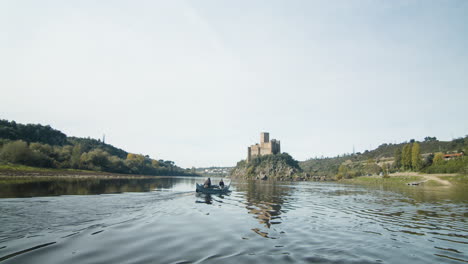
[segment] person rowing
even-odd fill
[[[219,187],[222,188],[224,188],[225,185],[222,178],[219,183]]]
[[[208,177],[206,181],[204,183],[204,188],[211,188],[211,179]]]

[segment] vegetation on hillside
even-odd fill
[[[306,172],[312,175],[320,176],[324,176],[328,178],[352,178],[358,176],[369,175],[386,174],[399,171],[410,171],[430,173],[455,173],[468,174],[468,157],[464,156],[449,160],[444,160],[444,154],[449,153],[468,153],[468,135],[463,138],[458,138],[451,141],[439,141],[434,137],[426,137],[421,143],[413,139],[408,142],[404,142],[399,144],[383,144],[374,150],[361,153],[347,154],[331,158],[318,158],[310,159],[300,163],[301,168]]]
[[[19,124],[14,121],[9,122],[8,120],[4,120],[0,119],[0,139],[13,140],[22,140],[28,142],[37,142],[52,145],[63,145],[67,143],[67,136],[63,133],[48,126],[44,126],[37,124]]]
[[[39,124],[18,124],[14,121],[0,120],[0,163],[11,163],[44,168],[77,169],[118,173],[131,174],[156,175],[181,175],[194,174],[189,170],[185,170],[175,165],[173,161],[151,159],[148,155],[137,154],[129,153],[99,140],[88,138],[67,137],[65,134],[48,126],[44,126]]]
[[[260,179],[265,179],[270,178],[281,180],[286,180],[293,179],[301,176],[297,174],[302,172],[298,162],[294,159],[287,153],[282,153],[280,154],[275,154],[259,156],[255,156],[250,162],[243,160],[237,163],[236,167],[231,171],[231,177],[237,178]]]

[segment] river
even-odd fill
[[[400,188],[370,187],[321,182],[233,182],[229,195],[205,195],[194,192],[195,183],[204,181],[200,178],[182,177],[162,177],[151,179],[85,179],[48,181],[0,185],[0,263],[237,263],[468,263],[468,190],[459,188],[443,189],[405,186]]]

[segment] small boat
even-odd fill
[[[200,192],[208,194],[221,194],[229,192],[230,184],[222,188],[217,185],[211,185],[211,187],[210,188],[206,188],[201,184],[196,183],[196,192]]]

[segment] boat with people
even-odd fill
[[[222,187],[221,187],[218,185],[211,185],[210,187],[206,188],[205,188],[203,184],[200,184],[196,183],[196,192],[199,192],[207,194],[223,194],[229,192],[230,184],[226,186]]]
[[[207,194],[220,194],[229,192],[230,184],[226,186],[224,183],[223,179],[220,180],[219,185],[213,185],[211,182],[211,178],[210,180],[209,176],[203,184],[200,184],[196,183],[196,192],[201,192]]]

